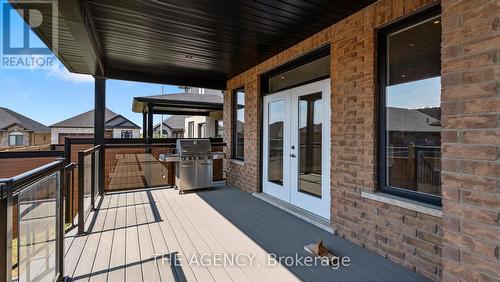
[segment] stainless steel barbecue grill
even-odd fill
[[[191,190],[212,187],[212,177],[213,164],[212,159],[211,144],[209,139],[178,139],[176,143],[176,149],[179,160],[176,164],[176,185],[179,189],[179,192],[182,193],[187,190]]]
[[[209,139],[177,139],[175,153],[171,154],[160,154],[159,159],[162,162],[175,162],[175,184],[181,194],[185,191],[204,188],[211,188],[213,184],[213,159],[223,159],[225,155],[223,152],[212,152],[211,143]]]

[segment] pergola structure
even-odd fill
[[[143,117],[143,138],[153,138],[153,115],[156,114],[182,115],[203,116],[208,116],[211,112],[223,110],[223,99],[222,95],[204,94],[179,93],[181,94],[166,94],[141,97],[134,97],[133,101],[132,110],[137,113],[142,113]]]

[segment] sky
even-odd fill
[[[92,76],[74,74],[70,73],[58,60],[50,69],[7,69],[0,67],[0,107],[6,107],[46,125],[50,125],[94,108],[94,80]],[[161,93],[163,85],[116,80],[107,80],[106,89],[106,106],[111,110],[126,117],[138,125],[142,127],[142,114],[132,112],[132,103],[133,97],[140,96],[156,95]],[[17,47],[22,46],[22,30],[25,23],[18,14],[13,12],[11,16],[10,32],[11,36],[11,47]],[[30,47],[45,47],[45,46],[30,29]],[[162,93],[178,93],[182,91],[176,86],[164,85]],[[3,18],[0,22],[0,32],[4,33]],[[160,116],[155,116],[155,123],[160,121]],[[0,39],[3,40],[3,34],[1,34]]]
[[[387,106],[401,108],[415,109],[419,108],[436,107],[440,107],[441,87],[441,77],[436,77],[405,83],[400,84],[388,87],[386,92],[387,98]]]

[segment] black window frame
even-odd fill
[[[120,132],[121,138],[119,139],[129,139],[133,138],[133,130],[121,130]],[[125,137],[128,136],[130,137]]]
[[[246,98],[246,93],[244,87],[239,88],[235,89],[232,92],[232,104],[233,108],[232,113],[232,146],[232,159],[241,160],[239,161],[244,161],[244,154],[243,152],[243,156],[238,156],[237,153],[237,136],[236,132],[237,128],[237,117],[238,105],[237,96],[238,92],[243,92],[244,98],[244,102]],[[243,138],[243,151],[244,153],[244,149],[245,141]],[[245,104],[244,107],[245,109]],[[243,133],[245,132],[244,130]]]
[[[386,186],[386,141],[386,102],[387,68],[387,44],[386,40],[388,35],[430,19],[441,15],[441,6],[438,4],[392,24],[378,29],[377,34],[377,59],[378,69],[377,73],[378,81],[378,151],[377,157],[378,171],[378,191],[384,193],[405,198],[416,201],[436,206],[442,206],[442,196],[433,195],[401,188]]]
[[[194,121],[189,121],[188,124],[188,138],[194,138]]]
[[[224,138],[224,136],[223,127],[219,128],[219,121],[223,122],[223,120],[217,119],[215,121],[215,127],[214,131],[215,131],[214,135],[216,135],[213,137],[218,138]],[[222,134],[220,137],[219,134],[222,133]]]
[[[206,122],[201,122],[203,123],[198,123],[198,132],[197,130],[198,136],[196,137],[201,138],[207,138],[206,129]],[[203,132],[203,128],[205,125],[205,132]],[[203,133],[205,134],[202,134]]]
[[[270,78],[289,71],[295,69],[319,59],[330,55],[330,44],[326,44],[297,58],[260,75],[260,85],[261,95],[264,96],[276,93],[290,89],[309,84],[314,82],[323,80],[331,77],[331,73],[325,76],[321,76],[314,79],[305,81],[298,83],[293,84],[287,87],[282,88],[272,91],[269,88],[269,80]]]

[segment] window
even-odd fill
[[[244,158],[244,123],[245,101],[245,94],[244,89],[239,89],[234,92],[233,101],[233,122],[234,120],[233,129],[233,158],[243,160]]]
[[[441,91],[440,76],[441,56],[440,52],[441,40],[441,21],[438,10],[426,12],[405,22],[380,31],[379,53],[381,58],[380,65],[380,128],[379,143],[380,163],[379,179],[381,191],[437,205],[441,205],[441,112],[440,103]]]
[[[126,139],[132,138],[133,136],[132,130],[122,130],[121,133],[121,138]]]
[[[291,88],[327,78],[330,76],[330,46],[326,45],[304,55],[266,73],[261,76],[261,87],[262,93],[268,94],[282,90]]]
[[[198,125],[198,138],[206,138],[206,123],[201,123],[199,124]]]
[[[218,138],[224,138],[224,133],[223,120],[215,120],[215,137]]]
[[[12,132],[10,133],[9,134],[9,146],[22,146],[23,144],[23,133],[21,132]]]
[[[188,123],[188,138],[193,138],[194,136],[194,122],[192,121]]]

